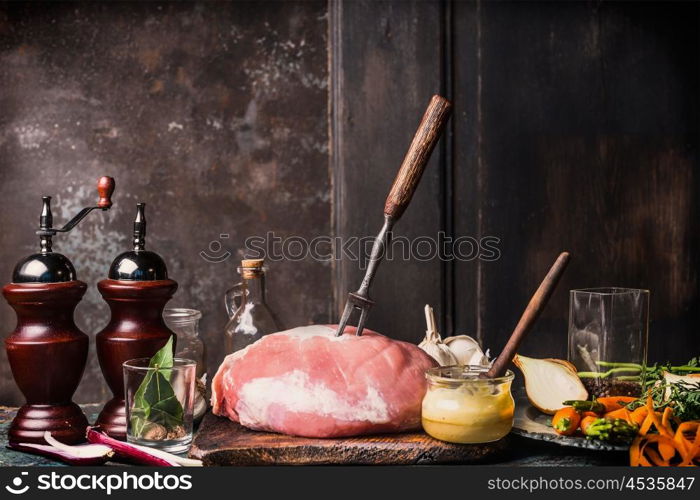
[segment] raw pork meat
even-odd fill
[[[425,370],[435,365],[434,361],[415,345],[391,339],[366,329],[361,337],[354,335],[354,327],[347,327],[343,336],[335,337],[335,326],[314,325],[297,328],[266,336],[244,349],[226,357],[212,381],[212,402],[214,414],[227,417],[251,429],[269,431],[299,436],[327,438],[410,430],[420,428],[421,402],[426,390]]]

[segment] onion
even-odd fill
[[[87,434],[87,438],[90,444],[76,445],[68,445],[56,440],[48,431],[43,435],[48,445],[29,443],[8,443],[9,448],[16,450],[48,457],[73,465],[96,465],[103,464],[115,455],[120,458],[145,465],[156,466],[202,466],[202,461],[181,457],[159,450],[123,442],[89,428]]]
[[[113,450],[109,446],[98,444],[77,445],[73,446],[62,443],[54,438],[48,430],[44,434],[44,438],[47,443],[52,446],[66,452],[80,457],[109,456],[113,455]]]
[[[554,414],[564,406],[563,402],[569,400],[588,400],[588,393],[571,363],[562,360],[550,359],[537,359],[516,355],[513,362],[522,372],[524,377],[527,396],[531,404],[541,411],[547,414]]]
[[[145,465],[158,466],[201,466],[201,461],[185,458],[159,450],[143,446],[126,443],[110,437],[103,433],[97,431],[93,428],[88,428],[87,434],[87,438],[90,443],[100,444],[105,445],[113,449],[117,456],[135,462]]]
[[[50,432],[46,431],[44,434],[44,438],[48,444],[22,443],[9,443],[8,447],[20,451],[48,457],[73,465],[96,465],[103,464],[113,456],[114,452],[111,447],[100,444],[67,445],[53,438]]]

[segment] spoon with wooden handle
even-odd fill
[[[564,271],[569,261],[570,254],[564,251],[558,257],[543,280],[535,293],[530,300],[526,308],[504,348],[489,370],[481,375],[481,378],[496,378],[504,375],[507,367],[513,359],[522,341],[530,330],[546,306]]]

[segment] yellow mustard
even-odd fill
[[[426,374],[428,381],[428,388],[422,404],[422,425],[427,434],[439,440],[456,443],[484,443],[498,440],[509,433],[513,425],[514,402],[510,390],[514,375],[510,370],[502,377],[491,379],[480,379],[479,374],[486,370],[482,367],[466,366],[450,366],[430,369]]]

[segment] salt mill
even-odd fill
[[[89,340],[87,335],[77,328],[73,318],[74,310],[86,291],[87,284],[77,279],[75,268],[68,258],[52,250],[52,238],[59,233],[68,233],[93,210],[107,210],[112,206],[111,197],[116,183],[111,177],[101,177],[97,186],[99,199],[96,205],[84,208],[62,228],[54,228],[50,196],[44,196],[39,228],[36,232],[40,239],[40,252],[30,255],[19,262],[14,269],[11,283],[3,286],[3,295],[17,315],[17,326],[4,342],[14,379],[26,399],[26,404],[19,409],[9,429],[8,440],[15,443],[45,443],[43,436],[46,430],[59,441],[70,444],[84,441],[88,422],[80,407],[71,400],[83,374],[87,359]]]
[[[125,440],[127,428],[122,364],[126,361],[137,358],[152,357],[174,334],[166,325],[162,316],[164,307],[174,294],[178,286],[176,282],[169,279],[165,262],[158,254],[145,249],[146,224],[144,203],[138,203],[134,226],[133,250],[125,252],[116,257],[109,270],[108,278],[98,283],[99,292],[110,307],[111,315],[109,323],[96,337],[97,354],[103,374],[113,394],[113,398],[105,404],[96,422],[102,431],[115,438]]]

